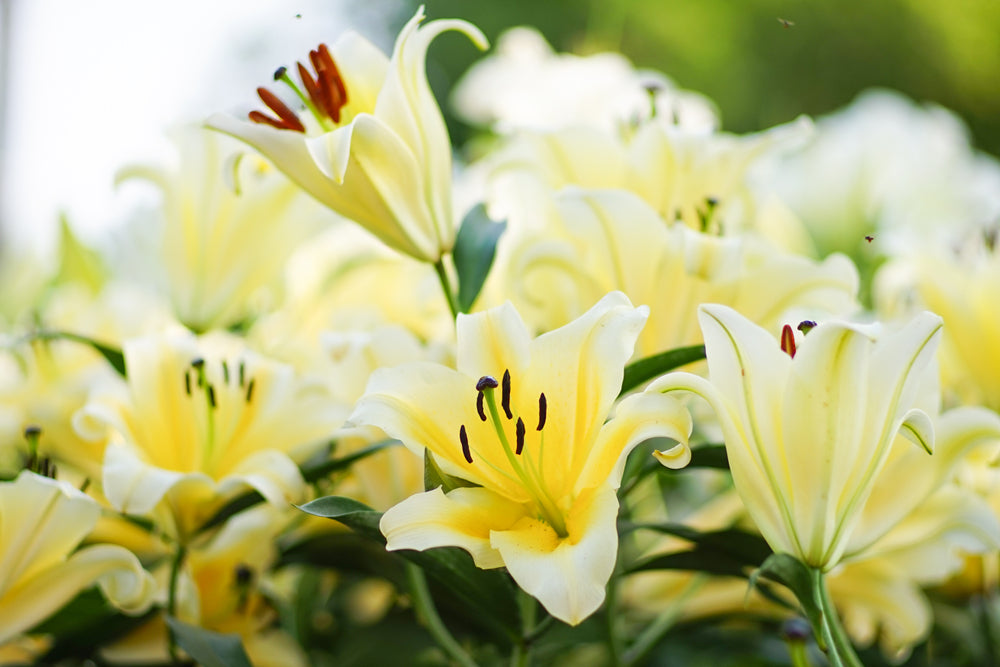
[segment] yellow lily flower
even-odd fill
[[[306,486],[292,455],[308,455],[311,446],[330,436],[342,422],[346,412],[330,402],[322,386],[299,377],[292,368],[253,353],[235,339],[219,334],[197,338],[183,332],[129,340],[123,347],[128,373],[127,386],[116,385],[97,395],[73,418],[77,431],[92,438],[110,437],[104,458],[103,491],[114,508],[127,514],[151,514],[163,500],[179,537],[184,540],[231,496],[253,487],[272,505],[283,506],[301,499]]]
[[[253,111],[250,124],[219,113],[208,119],[208,126],[233,136],[258,150],[308,193],[339,214],[356,221],[395,250],[424,261],[435,263],[453,246],[456,232],[451,207],[451,145],[442,116],[427,81],[425,69],[426,51],[433,38],[449,29],[462,32],[483,50],[489,42],[476,27],[462,20],[437,20],[420,29],[424,15],[422,6],[398,35],[391,59],[358,35],[351,32],[328,49],[324,44],[310,54],[316,77],[300,64],[298,69],[307,93],[298,93],[314,118],[301,118],[267,89],[258,89],[263,102],[277,115],[277,119]]]
[[[127,613],[138,614],[144,612],[152,601],[155,587],[152,579],[132,553],[120,546],[101,544],[75,551],[94,527],[100,514],[99,504],[65,483],[24,471],[13,481],[0,483],[0,645],[27,631],[59,609],[80,592],[96,583],[110,602]]]
[[[900,331],[878,336],[860,326],[835,321],[818,325],[796,346],[791,327],[785,327],[780,344],[768,333],[724,305],[701,305],[699,317],[706,344],[710,380],[687,373],[671,373],[653,382],[646,391],[661,393],[688,391],[704,397],[717,413],[724,435],[735,487],[765,539],[776,552],[789,553],[810,566],[827,572],[841,560],[898,431],[931,451],[934,431],[927,413],[913,407],[920,378],[931,360],[940,335],[941,319],[925,312]]]
[[[722,237],[697,231],[677,222],[668,226],[650,205],[631,192],[569,189],[557,193],[529,191],[522,195],[523,214],[511,218],[509,237],[505,239],[499,264],[503,292],[511,295],[516,306],[532,324],[548,329],[570,321],[607,292],[620,289],[634,302],[650,305],[650,317],[638,341],[636,355],[641,357],[703,341],[697,322],[697,305],[703,303],[722,303],[738,310],[757,323],[777,333],[789,311],[841,314],[856,309],[857,272],[850,260],[837,254],[819,262],[783,252],[750,237]]]
[[[624,368],[649,311],[644,305],[636,309],[622,293],[611,293],[571,324],[532,339],[518,313],[509,303],[474,315],[459,315],[457,370],[430,363],[412,363],[374,373],[349,422],[377,426],[419,454],[426,446],[446,473],[475,484],[445,492],[440,488],[415,495],[385,512],[380,526],[391,550],[456,546],[466,549],[480,568],[506,567],[518,585],[541,602],[553,616],[574,625],[601,606],[617,552],[617,491],[627,453],[640,441],[661,435],[681,442],[668,453],[670,466],[683,467],[691,457],[686,442],[692,424],[685,410],[669,397],[653,394],[637,394],[622,401],[613,419],[605,422],[620,389]]]

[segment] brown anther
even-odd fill
[[[484,394],[481,390],[477,395],[477,411],[480,418],[483,422],[487,422],[487,417],[485,413],[484,402]]]
[[[539,396],[539,415],[538,424],[536,430],[541,431],[545,425],[547,413],[547,401],[543,392]]]
[[[315,106],[335,123],[339,123],[341,118],[341,110],[348,102],[346,87],[334,60],[326,44],[320,44],[316,50],[312,50],[309,54],[310,61],[316,73],[315,79],[302,63],[297,63],[300,76],[310,98]]]
[[[279,117],[276,119],[258,111],[250,112],[249,117],[250,121],[269,125],[278,129],[285,129],[305,133],[305,127],[294,112],[279,98],[264,87],[258,87],[257,92],[263,103]]]
[[[526,428],[523,421],[520,417],[517,419],[515,432],[516,434],[516,445],[515,454],[519,455],[522,453],[525,441]]]
[[[513,414],[510,408],[511,388],[511,377],[510,377],[509,369],[504,372],[502,379],[502,391],[501,404],[508,420],[513,419]]]
[[[793,329],[792,330],[791,326],[786,324],[782,329],[780,346],[781,344],[781,349],[791,357],[794,358],[796,351],[796,347]]]
[[[469,464],[473,463],[468,437],[464,424],[460,426],[459,437],[461,444],[464,457]]]
[[[251,379],[248,384],[246,389],[245,400],[248,404],[251,402],[255,385],[255,380]]]

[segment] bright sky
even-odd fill
[[[7,105],[6,151],[0,157],[5,193],[0,205],[4,240],[43,249],[51,243],[59,210],[65,210],[81,236],[93,240],[122,221],[147,193],[113,190],[113,174],[126,163],[168,160],[172,153],[163,131],[175,122],[203,120],[214,111],[243,111],[255,104],[255,87],[270,83],[272,71],[282,64],[291,65],[322,41],[331,42],[343,31],[352,27],[386,50],[405,19],[399,0],[296,0],[289,2],[254,0],[172,0],[163,3],[126,0],[0,0],[9,4],[11,22],[7,90],[0,90],[0,100]]]

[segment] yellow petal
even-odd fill
[[[567,517],[568,538],[561,540],[549,526],[533,518],[525,517],[509,530],[493,530],[489,542],[499,553],[510,574],[521,588],[537,599],[555,617],[571,625],[577,625],[599,608],[604,601],[605,588],[613,570],[617,554],[618,538],[616,524],[618,502],[615,490],[609,484],[586,492],[579,497]]]

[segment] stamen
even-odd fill
[[[461,443],[463,454],[468,463],[472,464],[473,462],[468,437],[464,424],[460,426],[459,437]]]
[[[213,385],[209,384],[207,387],[207,393],[209,404],[211,409],[216,409],[216,399],[215,390]]]
[[[484,394],[481,390],[477,396],[477,411],[479,416],[483,422],[487,422],[487,417],[485,413],[484,402]]]
[[[488,389],[494,389],[500,385],[493,376],[485,375],[478,380],[476,386],[477,391],[482,392]]]
[[[276,121],[259,112],[251,112],[250,119],[255,122],[262,122],[283,129],[288,129],[304,133],[305,127],[294,112],[279,98],[264,87],[257,87],[257,93],[264,104],[276,114],[281,121]]]
[[[273,77],[274,81],[281,81],[285,76],[287,72],[287,68],[285,66],[281,66],[275,70]]]
[[[246,395],[245,399],[248,404],[251,402],[254,389],[255,385],[255,379],[251,379],[247,386]]]
[[[224,383],[228,385],[229,379],[229,369],[227,361],[223,360],[221,364],[223,372]]]
[[[547,413],[547,401],[543,392],[539,396],[539,415],[538,424],[536,430],[541,431],[545,425]]]
[[[783,351],[793,358],[794,358],[796,351],[796,347],[793,330],[792,330],[791,326],[786,324],[782,329],[780,346]]]
[[[525,426],[523,420],[519,417],[516,423],[516,443],[515,454],[519,455],[522,453],[525,441]]]
[[[245,363],[241,361],[238,369],[239,384],[242,388],[245,383]]]
[[[513,419],[513,414],[510,409],[511,381],[509,369],[504,372],[502,380],[502,389],[501,404],[508,420]]]
[[[191,385],[190,372],[186,369],[184,374],[185,386],[186,395],[191,396]]]

